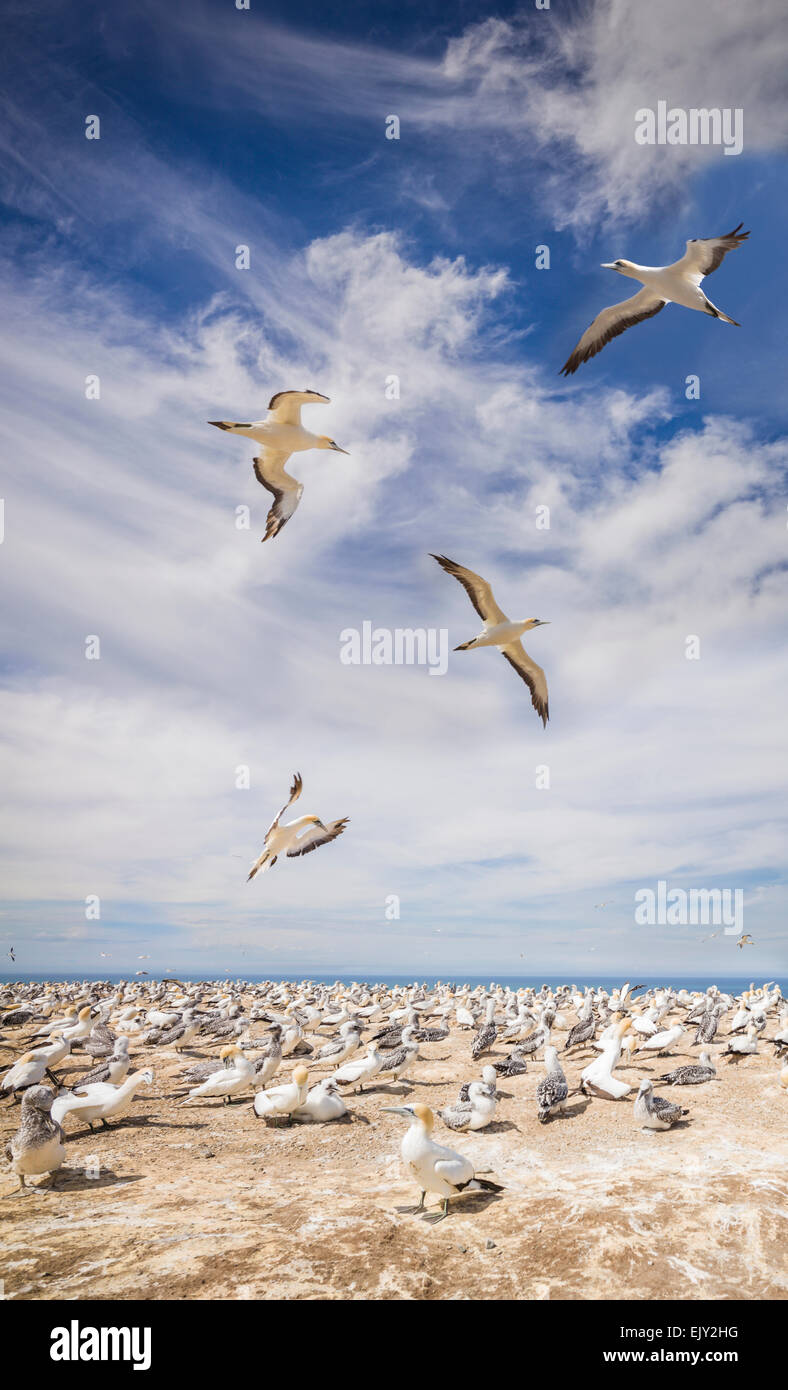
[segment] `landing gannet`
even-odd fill
[[[658,1078],[662,1082],[674,1085],[694,1085],[703,1084],[716,1078],[716,1071],[708,1051],[701,1051],[698,1063],[682,1066]]]
[[[564,375],[573,374],[581,364],[593,357],[612,339],[631,327],[657,314],[668,303],[673,303],[708,314],[735,326],[741,325],[713,305],[700,288],[701,280],[718,268],[727,252],[740,246],[750,233],[742,233],[740,224],[730,232],[722,236],[687,241],[685,254],[680,260],[667,266],[647,267],[622,259],[601,265],[639,282],[645,287],[632,297],[602,310],[583,335],[561,370]]]
[[[259,483],[274,496],[274,501],[268,514],[264,541],[277,535],[295,512],[303,493],[303,485],[286,472],[285,465],[292,453],[313,449],[330,450],[347,454],[331,437],[311,433],[301,425],[301,406],[315,403],[330,403],[329,398],[308,389],[304,391],[289,390],[277,393],[270,400],[266,419],[249,423],[238,423],[226,421],[208,421],[216,427],[251,439],[263,445],[262,453],[253,460],[254,473]]]
[[[25,1188],[25,1176],[57,1172],[65,1157],[64,1136],[60,1124],[53,1119],[50,1113],[54,1097],[53,1091],[47,1086],[32,1086],[25,1094],[22,1101],[21,1120],[20,1127],[7,1145],[5,1152],[20,1182],[20,1189]]]
[[[469,1158],[434,1142],[431,1138],[434,1122],[433,1112],[427,1105],[420,1104],[398,1107],[384,1107],[384,1112],[404,1116],[410,1123],[401,1145],[401,1156],[406,1167],[418,1183],[420,1190],[420,1201],[414,1212],[425,1211],[425,1193],[432,1192],[443,1198],[442,1214],[426,1218],[435,1223],[448,1216],[448,1203],[450,1198],[464,1191],[483,1190],[496,1193],[503,1190],[501,1185],[476,1177],[474,1167]]]
[[[476,573],[442,556],[431,555],[446,572],[456,578],[465,589],[475,610],[483,621],[483,632],[454,649],[461,651],[487,646],[497,647],[529,688],[533,707],[545,726],[549,717],[547,684],[544,672],[526,653],[520,639],[523,633],[542,625],[549,625],[547,620],[532,619],[511,621],[495,601],[490,584]]]
[[[308,1072],[304,1066],[299,1065],[293,1070],[291,1083],[256,1093],[254,1100],[254,1111],[257,1116],[266,1120],[277,1120],[283,1118],[289,1121],[291,1114],[305,1104],[308,1092]]]
[[[559,1061],[557,1050],[553,1045],[544,1048],[544,1059],[547,1075],[538,1084],[536,1094],[539,1121],[545,1123],[555,1111],[565,1109],[568,1093],[568,1085]]]
[[[689,1111],[653,1093],[653,1083],[645,1078],[641,1082],[634,1106],[633,1114],[635,1119],[640,1121],[642,1126],[654,1130],[667,1130],[689,1113]]]
[[[348,821],[347,817],[325,824],[316,815],[306,815],[280,826],[281,816],[300,797],[303,783],[300,774],[296,772],[288,800],[280,810],[266,833],[264,841],[265,849],[251,868],[247,881],[251,880],[258,872],[265,872],[275,864],[280,853],[286,853],[287,857],[299,857],[337,838],[343,831]]]

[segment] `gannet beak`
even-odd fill
[[[331,448],[335,451],[340,452],[344,454],[349,454],[349,452],[343,449],[335,443],[331,443]]]
[[[616,266],[612,263],[600,263],[601,268],[609,268],[613,269]]]
[[[411,1112],[404,1107],[381,1107],[382,1113],[391,1113],[403,1116],[411,1119]]]

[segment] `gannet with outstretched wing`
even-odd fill
[[[532,619],[511,621],[495,601],[490,584],[479,575],[443,556],[431,555],[446,572],[456,578],[465,589],[474,608],[483,621],[483,631],[477,636],[455,648],[457,652],[493,645],[501,652],[530,690],[532,705],[545,726],[549,717],[547,684],[544,671],[526,654],[520,639],[523,633],[541,625],[549,625],[547,620]]]
[[[277,815],[266,833],[264,842],[265,848],[250,870],[247,881],[251,880],[260,871],[265,872],[275,864],[280,853],[284,853],[289,857],[298,857],[308,853],[340,836],[350,818],[343,818],[327,824],[314,815],[303,816],[280,826],[281,817],[288,808],[301,794],[303,784],[300,774],[296,773],[290,791],[289,798]]]
[[[254,473],[259,483],[274,496],[274,501],[268,514],[264,541],[277,535],[295,512],[303,493],[303,485],[286,472],[285,466],[292,453],[315,449],[348,453],[329,437],[308,432],[301,424],[301,406],[315,403],[329,403],[329,399],[315,391],[308,389],[303,391],[290,390],[277,393],[271,399],[265,419],[248,423],[225,421],[209,421],[214,427],[250,438],[263,446],[261,454],[253,460]]]
[[[732,231],[721,236],[687,241],[684,257],[671,265],[655,267],[644,266],[622,259],[601,265],[639,282],[645,287],[632,297],[602,310],[582,336],[561,370],[563,375],[571,375],[584,363],[601,351],[607,343],[627,329],[657,314],[670,302],[699,311],[739,327],[736,321],[712,304],[700,287],[703,279],[717,269],[728,252],[740,246],[750,234],[742,231],[740,223]]]

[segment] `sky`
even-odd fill
[[[3,653],[0,674],[0,759],[3,769],[0,956],[14,947],[14,970],[234,972],[605,975],[780,977],[788,958],[785,881],[786,497],[784,266],[787,22],[781,1],[594,0],[584,4],[301,4],[190,0],[120,6],[41,0],[34,17],[12,4],[3,59],[0,385]],[[451,655],[443,676],[422,665],[344,665],[341,633],[361,627],[446,629],[451,649],[479,628],[464,592],[429,557],[443,553],[488,577],[505,611],[550,620],[529,639],[550,684],[550,722],[544,730],[520,681],[495,651]],[[741,329],[671,305],[565,379],[561,365],[598,309],[630,294],[600,262],[669,263],[691,237],[719,235],[743,221],[752,234],[704,286]],[[300,454],[291,467],[306,489],[296,517],[261,549],[269,497],[254,480],[248,443],[208,428],[209,419],[260,419],[273,392],[306,386],[332,399],[303,417],[350,452]],[[300,810],[351,822],[335,844],[245,882],[296,769],[305,778]],[[637,923],[634,896],[664,880],[669,888],[741,890],[748,947],[713,926]],[[742,110],[745,147],[636,144],[635,113],[658,103]]]

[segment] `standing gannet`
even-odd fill
[[[635,1119],[640,1121],[642,1126],[654,1130],[667,1130],[689,1113],[689,1111],[653,1093],[653,1082],[645,1079],[641,1081],[633,1112]]]
[[[496,1041],[498,1029],[494,1021],[496,1002],[492,997],[487,1000],[485,1012],[485,1021],[478,1030],[474,1038],[471,1048],[472,1059],[476,1060],[480,1055],[491,1048]]]
[[[632,1026],[630,1017],[615,1025],[614,1036],[609,1039],[601,1055],[586,1067],[581,1074],[581,1088],[585,1094],[613,1100],[618,1100],[629,1094],[632,1088],[629,1084],[612,1075],[613,1071],[620,1058],[622,1047],[622,1039]]]
[[[291,1083],[256,1093],[254,1100],[254,1110],[257,1117],[267,1121],[284,1118],[288,1121],[295,1110],[303,1106],[307,1098],[308,1090],[308,1072],[304,1066],[299,1065],[293,1070]]]
[[[550,1045],[544,1048],[544,1060],[547,1074],[538,1084],[536,1094],[539,1121],[545,1123],[556,1111],[565,1109],[568,1093],[568,1084],[558,1058],[557,1048]]]
[[[310,1089],[302,1106],[291,1113],[291,1118],[297,1121],[309,1121],[323,1123],[341,1118],[348,1113],[346,1105],[339,1092],[334,1078],[328,1077]]]
[[[303,493],[303,485],[286,472],[285,465],[292,453],[316,449],[348,453],[327,436],[314,434],[304,428],[301,422],[301,406],[315,403],[330,403],[329,398],[308,389],[304,391],[285,391],[275,394],[269,403],[266,419],[249,423],[238,423],[226,421],[208,421],[215,427],[249,438],[263,445],[262,453],[253,460],[254,473],[259,483],[274,496],[274,501],[268,514],[264,541],[277,535],[295,512]]]
[[[639,1045],[637,1051],[654,1051],[658,1057],[664,1055],[683,1037],[684,1029],[682,1024],[677,1024],[669,1028],[644,1039]]]
[[[114,1086],[109,1083],[93,1083],[83,1088],[79,1085],[70,1092],[64,1092],[55,1099],[52,1108],[52,1117],[60,1124],[68,1114],[78,1115],[92,1129],[93,1123],[100,1120],[103,1128],[110,1128],[107,1122],[110,1118],[121,1119],[131,1107],[137,1091],[141,1085],[150,1085],[153,1080],[153,1070],[146,1069],[134,1073],[118,1086]]]
[[[482,619],[484,626],[480,634],[457,647],[454,651],[463,651],[488,646],[496,647],[512,666],[530,690],[532,705],[545,726],[549,717],[547,684],[544,671],[526,654],[520,639],[523,633],[542,625],[549,625],[548,620],[529,619],[511,621],[495,601],[490,584],[475,572],[457,564],[446,557],[431,555],[446,572],[456,578],[465,589],[475,610]]]
[[[716,1078],[716,1071],[708,1051],[701,1051],[698,1063],[681,1066],[657,1079],[663,1082],[674,1085],[694,1085],[703,1084]]]
[[[233,1095],[238,1095],[253,1086],[256,1080],[254,1064],[236,1044],[220,1049],[220,1058],[224,1064],[222,1068],[215,1071],[200,1084],[190,1090],[182,1105],[186,1105],[192,1100],[199,1098],[221,1097],[224,1105],[230,1103]]]
[[[434,1122],[433,1112],[428,1106],[420,1104],[398,1107],[383,1107],[384,1112],[396,1114],[408,1118],[409,1126],[401,1145],[401,1156],[406,1167],[416,1180],[420,1189],[420,1201],[414,1212],[425,1210],[425,1197],[427,1192],[434,1192],[443,1199],[443,1213],[426,1218],[435,1223],[447,1217],[449,1199],[464,1191],[483,1190],[496,1193],[503,1190],[501,1185],[476,1177],[473,1164],[468,1157],[436,1143],[431,1138]]]
[[[20,1190],[25,1187],[25,1177],[56,1172],[65,1159],[64,1136],[61,1126],[50,1115],[55,1093],[48,1087],[38,1085],[30,1088],[25,1094],[22,1101],[21,1120],[19,1128],[6,1147],[6,1155],[20,1182]]]
[[[129,1045],[129,1038],[124,1036],[117,1039],[113,1054],[97,1066],[81,1076],[78,1081],[78,1089],[95,1082],[109,1082],[114,1085],[119,1085],[124,1081],[128,1073],[130,1062],[128,1051]]]
[[[354,1090],[358,1086],[359,1091],[363,1093],[363,1083],[375,1077],[385,1064],[386,1059],[378,1050],[374,1042],[370,1042],[366,1056],[346,1062],[334,1072],[333,1079],[339,1084],[352,1086]]]
[[[281,816],[300,797],[303,783],[300,774],[296,772],[288,800],[280,810],[266,833],[264,840],[265,849],[249,871],[247,882],[259,872],[265,872],[275,864],[280,853],[286,853],[287,857],[298,857],[336,839],[343,831],[350,818],[345,818],[325,824],[316,815],[306,815],[280,826]]]
[[[732,232],[718,237],[687,240],[685,254],[680,260],[667,266],[647,267],[622,259],[601,265],[639,282],[645,287],[632,297],[602,310],[587,329],[561,370],[564,375],[573,374],[581,364],[593,357],[612,339],[631,327],[657,314],[668,302],[703,312],[735,326],[741,326],[710,302],[700,287],[701,281],[719,267],[726,253],[740,246],[750,233],[741,233],[741,222]]]
[[[595,1036],[596,1022],[593,1016],[593,996],[588,994],[577,1022],[569,1032],[564,1045],[564,1051],[585,1044]]]

